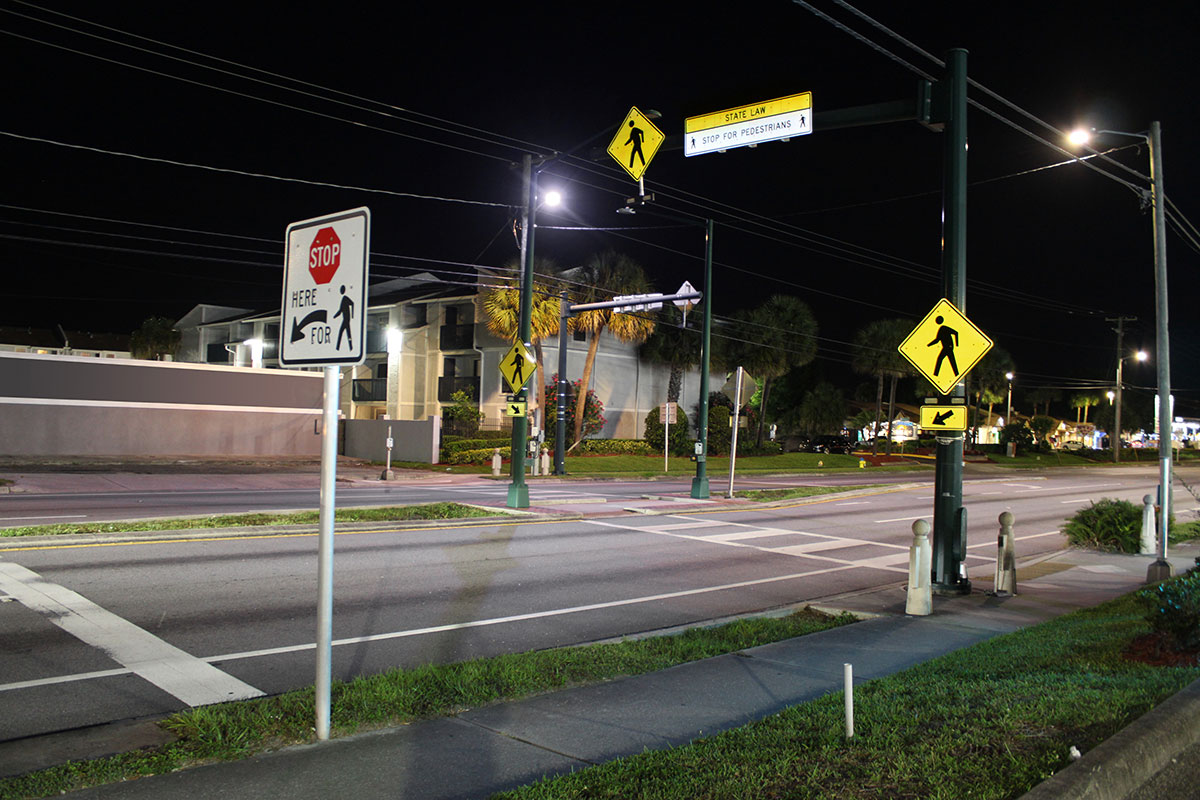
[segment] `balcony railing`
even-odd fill
[[[440,329],[439,348],[444,351],[473,349],[474,343],[474,323],[465,325],[443,325]]]
[[[439,377],[438,382],[438,401],[444,403],[452,403],[452,396],[455,392],[464,391],[473,399],[479,399],[479,377],[475,377]]]
[[[354,402],[387,402],[387,381],[383,378],[376,379],[355,379],[352,383],[352,397]]]

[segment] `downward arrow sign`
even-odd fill
[[[305,335],[302,329],[310,324],[314,322],[325,322],[327,319],[327,313],[325,309],[318,309],[310,313],[299,321],[293,320],[293,326],[290,339],[293,344],[304,339]]]

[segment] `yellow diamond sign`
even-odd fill
[[[899,352],[943,395],[948,394],[993,346],[993,341],[968,320],[948,299],[941,299],[900,345]]]
[[[640,180],[650,162],[665,139],[665,135],[636,107],[632,107],[608,147],[607,151],[634,180]]]
[[[514,393],[519,393],[522,387],[527,383],[537,366],[535,358],[522,343],[516,342],[499,363],[500,372]]]

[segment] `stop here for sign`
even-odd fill
[[[327,366],[363,363],[366,351],[367,281],[369,242],[369,209],[361,208],[289,225],[286,234],[286,257],[279,346],[281,366]]]

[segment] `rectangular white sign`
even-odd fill
[[[368,292],[370,213],[366,206],[339,213],[294,223],[288,226],[285,238],[285,265],[280,332],[280,364],[284,366],[331,366],[362,363],[366,353],[365,340]]]
[[[810,134],[812,130],[812,96],[809,91],[799,94],[688,118],[685,122],[684,144],[685,156],[691,156]]]

